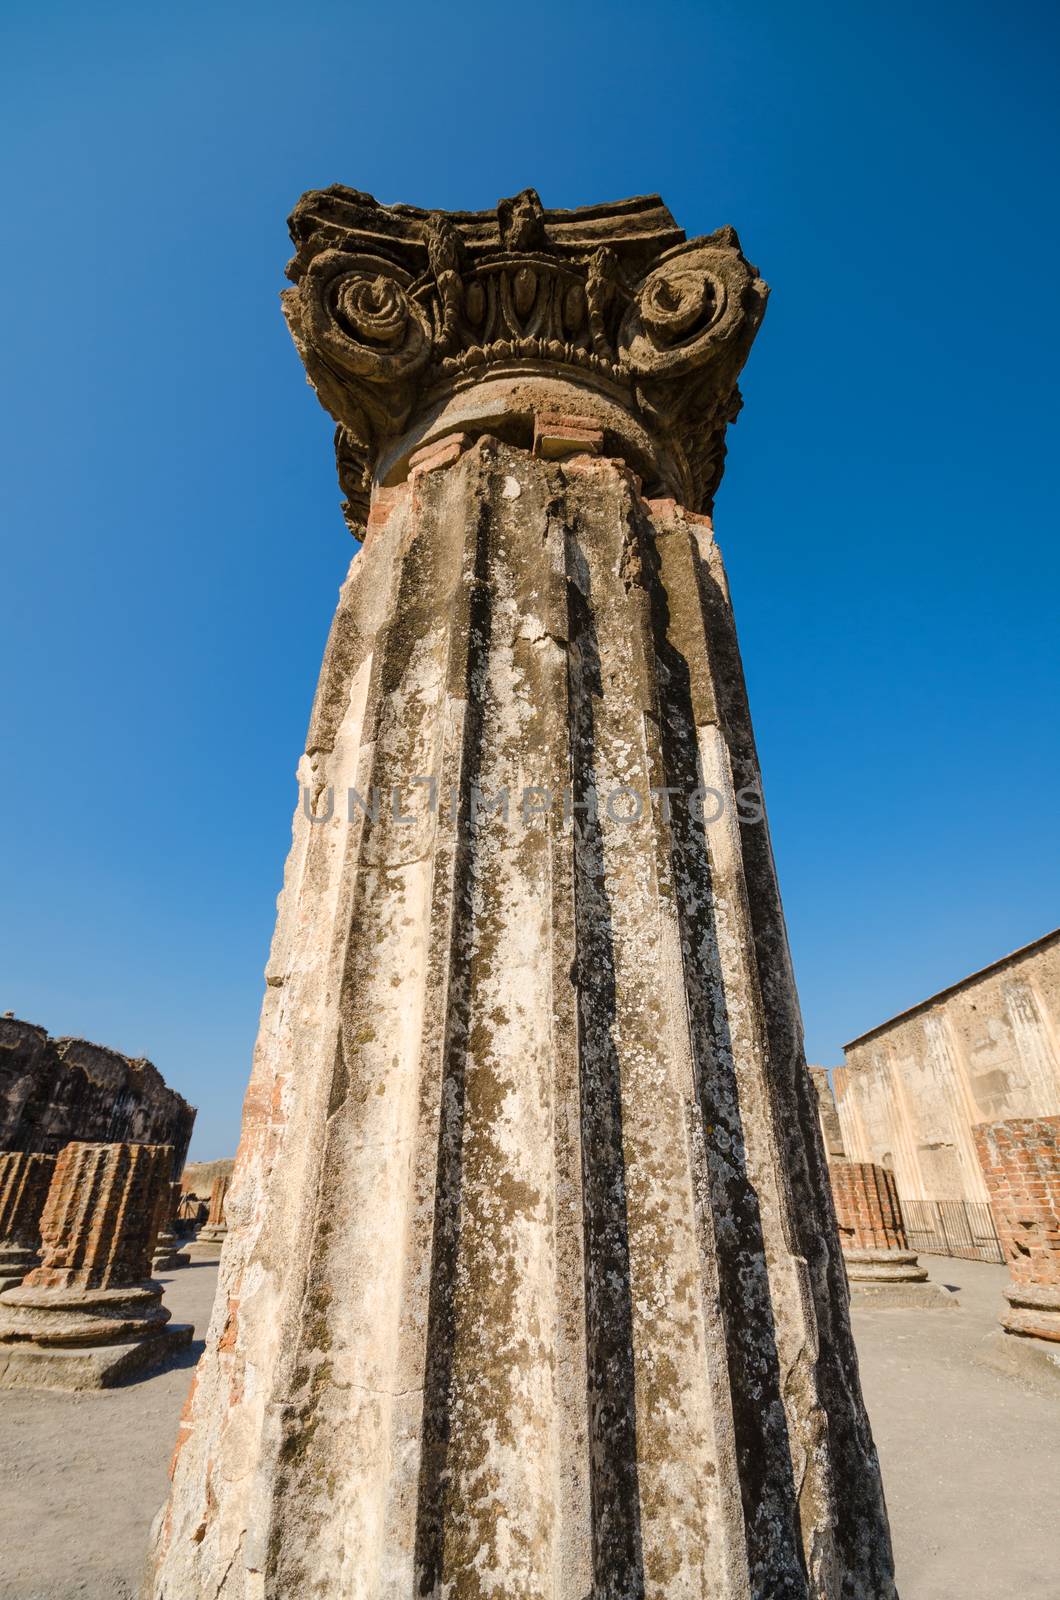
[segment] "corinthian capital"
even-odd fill
[[[657,195],[566,211],[544,209],[534,190],[500,201],[495,211],[442,213],[380,204],[367,194],[337,185],[302,196],[289,222],[296,253],[286,271],[293,285],[283,296],[287,321],[318,397],[337,423],[336,449],[349,526],[360,534],[374,483],[399,483],[415,450],[452,432],[497,432],[530,443],[536,413],[558,407],[594,420],[613,453],[626,456],[651,491],[672,495],[694,511],[708,511],[722,473],[725,429],[740,407],[737,378],[764,312],[767,290],[730,227],[689,242]]]

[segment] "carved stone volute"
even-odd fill
[[[336,452],[348,523],[359,537],[366,518],[373,481],[399,482],[415,449],[450,432],[489,431],[506,417],[510,430],[551,405],[591,416],[655,491],[671,494],[693,511],[709,511],[722,472],[725,428],[740,408],[737,378],[764,312],[767,288],[742,254],[733,228],[688,241],[656,196],[569,211],[546,211],[532,188],[499,203],[494,213],[443,213],[379,204],[366,193],[337,186],[303,196],[289,222],[296,249],[283,299],[290,330],[321,402],[337,421]]]

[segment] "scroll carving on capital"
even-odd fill
[[[494,213],[442,213],[382,204],[358,191],[335,186],[303,196],[289,222],[296,252],[287,272],[295,287],[284,292],[284,308],[293,337],[321,402],[337,421],[336,448],[349,525],[358,534],[366,518],[375,464],[416,415],[487,379],[509,376],[523,384],[537,376],[568,381],[623,408],[655,442],[663,487],[695,511],[709,510],[722,471],[725,426],[740,409],[736,381],[764,311],[767,291],[730,228],[688,242],[657,196],[562,212],[546,210],[532,188],[499,203]]]

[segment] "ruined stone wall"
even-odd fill
[[[828,1075],[828,1069],[822,1066],[809,1066],[809,1071],[817,1097],[819,1118],[826,1157],[829,1162],[844,1158],[845,1150],[840,1122]]]
[[[846,1045],[846,1065],[832,1074],[844,1146],[850,1159],[875,1162],[894,1172],[900,1193],[907,1198],[983,1202],[990,1198],[976,1152],[974,1126],[980,1122],[1060,1115],[1060,932],[1054,932]]]
[[[210,1162],[193,1162],[186,1165],[181,1177],[181,1190],[186,1195],[191,1195],[205,1202],[209,1202],[215,1180],[220,1177],[231,1178],[234,1166],[234,1158],[228,1158]]]
[[[1013,1278],[1017,1284],[1060,1286],[1060,1117],[1018,1119],[978,1125],[974,1132],[979,1158],[990,1196],[998,1231]]]
[[[0,1149],[57,1153],[71,1140],[170,1145],[174,1152],[174,1176],[179,1174],[186,1156],[197,1111],[168,1087],[154,1065],[147,1059],[131,1059],[114,1050],[76,1038],[50,1038],[42,1027],[11,1017],[0,1017]]]
[[[841,1240],[844,1248],[873,1249],[906,1249],[907,1241],[893,1174],[874,1164],[833,1160],[830,1164],[830,1178]]]

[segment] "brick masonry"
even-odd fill
[[[978,1157],[987,1184],[999,1234],[1013,1280],[1018,1285],[1056,1287],[1060,1292],[1060,1117],[1040,1117],[977,1124],[973,1129]]]
[[[206,1225],[211,1229],[222,1229],[226,1228],[224,1205],[230,1184],[230,1178],[226,1176],[219,1176],[214,1180],[211,1190],[209,1211]]]
[[[0,1154],[0,1290],[15,1286],[37,1264],[40,1241],[40,1221],[55,1163],[55,1156],[40,1153],[4,1152]]]
[[[70,1144],[59,1154],[41,1220],[42,1264],[26,1277],[25,1287],[107,1289],[140,1283],[151,1278],[151,1259],[156,1237],[171,1202],[172,1147],[165,1145],[74,1143]]]
[[[887,1169],[874,1164],[833,1160],[829,1167],[835,1206],[843,1248],[908,1250],[908,1246],[894,1176]]]
[[[55,1156],[40,1153],[0,1152],[0,1247],[14,1245],[36,1250],[40,1242],[40,1221],[55,1166]]]

